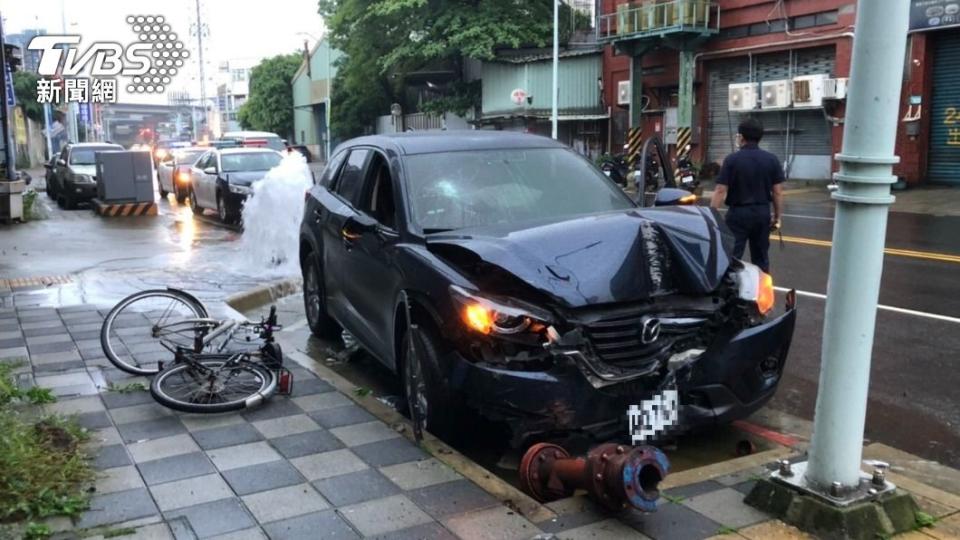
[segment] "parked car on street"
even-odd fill
[[[94,198],[97,194],[96,173],[96,153],[104,151],[120,151],[124,150],[122,146],[116,144],[100,143],[75,143],[65,145],[54,164],[52,177],[48,178],[47,191],[49,196],[55,199],[62,208],[73,209],[79,202],[86,202]]]
[[[209,148],[203,147],[175,148],[163,156],[157,166],[158,187],[161,198],[166,198],[169,193],[173,193],[177,202],[182,205],[189,195],[191,175],[190,168]]]
[[[233,223],[239,219],[243,203],[252,192],[251,187],[253,182],[260,179],[271,169],[279,164],[282,159],[282,153],[266,148],[240,148],[210,149],[199,157],[191,167],[191,186],[190,193],[191,205],[195,214],[202,214],[205,209],[215,209],[222,222]]]
[[[794,295],[789,295],[785,312],[775,316],[773,280],[754,265],[731,257],[732,238],[716,210],[693,206],[641,208],[590,162],[552,139],[523,134],[473,131],[361,137],[340,145],[307,198],[301,226],[300,258],[305,308],[312,333],[334,339],[345,329],[368,351],[401,377],[408,402],[415,403],[422,426],[441,436],[466,429],[459,405],[465,403],[488,418],[509,425],[515,447],[550,438],[573,436],[602,440],[628,434],[627,409],[670,389],[680,397],[679,430],[743,418],[771,399],[781,378],[795,323]]]

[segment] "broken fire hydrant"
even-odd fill
[[[660,494],[657,486],[669,472],[669,462],[661,450],[650,446],[633,447],[614,443],[602,444],[590,450],[586,457],[572,457],[563,447],[550,443],[539,443],[532,446],[524,455],[520,465],[519,475],[522,489],[540,502],[546,502],[571,496],[576,489],[583,489],[596,501],[611,510],[621,510],[627,504],[643,511],[654,511]]]

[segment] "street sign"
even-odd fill
[[[911,0],[909,31],[925,31],[960,26],[960,0]]]
[[[85,125],[90,125],[92,122],[91,107],[91,103],[79,103],[79,118],[81,123]]]
[[[510,96],[511,100],[514,104],[519,106],[524,104],[526,101],[528,96],[527,91],[521,88],[517,88],[512,91]]]
[[[7,106],[13,108],[16,104],[14,90],[12,73],[11,72],[9,62],[5,65],[6,77],[6,102]]]

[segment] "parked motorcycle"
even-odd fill
[[[620,154],[604,154],[601,158],[600,168],[603,173],[616,183],[622,186],[627,186],[629,171],[630,173],[626,146],[624,146],[624,152]]]
[[[687,145],[682,154],[677,160],[677,170],[676,175],[678,188],[679,187],[693,193],[699,188],[699,177],[698,172],[695,168],[692,161],[689,156],[690,154],[690,145]]]

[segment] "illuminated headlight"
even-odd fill
[[[740,263],[744,266],[734,274],[738,287],[739,297],[743,300],[755,304],[760,314],[765,315],[773,309],[775,301],[775,294],[772,276],[762,271],[758,266],[745,262]]]
[[[229,191],[235,194],[248,195],[252,193],[251,187],[242,185],[229,184]]]
[[[549,312],[531,305],[513,299],[492,299],[469,292],[458,286],[450,286],[450,291],[460,314],[462,323],[472,331],[487,335],[511,336],[519,333],[542,334],[551,322],[551,316]]]
[[[81,174],[77,174],[73,176],[76,183],[95,183],[95,179],[91,175]]]

